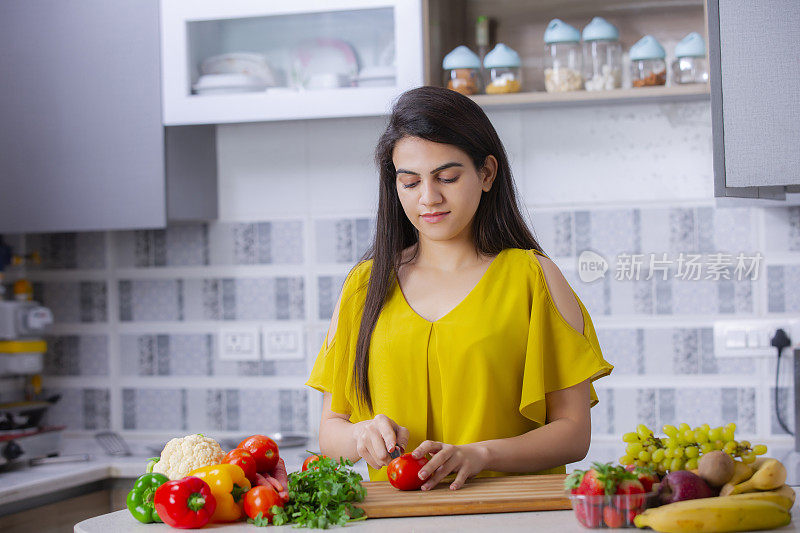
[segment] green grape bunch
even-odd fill
[[[697,469],[700,456],[715,450],[722,450],[734,459],[738,459],[747,464],[755,462],[757,456],[767,453],[767,446],[762,444],[753,445],[747,440],[735,441],[736,423],[729,423],[724,426],[712,428],[707,424],[693,428],[684,422],[677,426],[664,424],[662,430],[666,437],[656,437],[653,431],[643,424],[639,424],[634,432],[625,433],[621,439],[626,443],[625,454],[619,460],[620,464],[650,468],[663,475],[670,471]]]

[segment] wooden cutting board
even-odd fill
[[[364,509],[368,518],[491,513],[571,509],[570,501],[563,487],[565,474],[540,475],[511,476],[488,478],[474,478],[467,481],[463,487],[454,491],[449,489],[449,483],[445,482],[429,491],[401,491],[395,488],[387,481],[376,481],[362,482],[367,491],[365,500],[355,505]]]

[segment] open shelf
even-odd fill
[[[476,95],[470,97],[484,109],[507,108],[594,105],[696,101],[708,100],[710,95],[708,84],[694,84],[689,85],[666,87],[648,87],[621,89],[605,91],[575,91],[555,93],[539,92],[527,92],[491,95]]]
[[[691,31],[698,31],[708,43],[705,3],[700,0],[548,0],[427,0],[425,34],[425,82],[432,85],[443,86],[442,59],[458,45],[465,45],[478,53],[475,24],[478,16],[488,16],[490,23],[490,48],[501,41],[520,55],[521,67],[522,93],[507,95],[491,95],[485,99],[482,94],[478,100],[483,105],[549,105],[559,103],[575,105],[585,102],[589,104],[635,102],[662,98],[666,101],[708,97],[708,89],[682,86],[673,83],[671,69],[676,44]],[[628,53],[632,45],[649,33],[658,40],[666,50],[667,87],[625,89],[607,93],[579,92],[554,95],[545,93],[544,73],[548,60],[543,37],[549,21],[557,17],[581,31],[595,16],[603,16],[619,29],[619,41],[623,48],[622,87],[631,87]]]

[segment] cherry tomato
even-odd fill
[[[276,443],[269,437],[262,435],[253,435],[242,441],[237,447],[248,451],[255,459],[258,473],[272,473],[276,467],[279,457],[279,451]]]
[[[387,467],[387,473],[390,483],[396,488],[403,490],[418,490],[426,480],[420,479],[418,475],[419,471],[429,460],[425,457],[415,459],[411,453],[406,453],[392,460]]]
[[[319,455],[314,454],[305,459],[305,460],[302,466],[302,471],[306,471],[308,468],[310,463],[315,461],[319,459],[321,457],[329,457],[323,454]]]
[[[235,448],[227,453],[221,462],[238,466],[244,471],[246,478],[250,481],[251,486],[255,486],[257,481],[256,475],[257,473],[257,466],[255,458],[246,450],[239,448]]]
[[[259,513],[262,513],[262,517],[268,519],[271,523],[273,515],[269,510],[275,505],[280,507],[284,507],[284,501],[272,487],[266,486],[256,486],[246,493],[244,499],[244,512],[250,518],[255,519]]]

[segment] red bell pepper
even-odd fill
[[[175,528],[188,529],[203,527],[209,522],[216,508],[216,498],[212,495],[209,485],[199,478],[190,476],[181,479],[167,482],[160,486],[155,492],[154,503],[157,514],[165,523]]]

